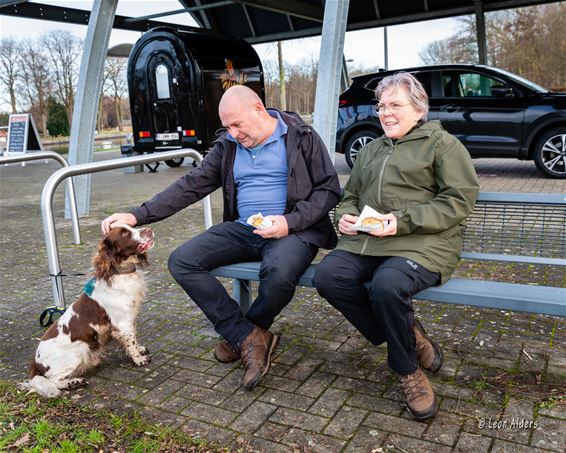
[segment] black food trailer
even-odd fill
[[[236,84],[246,85],[257,92],[261,99],[265,99],[264,79],[261,61],[252,46],[242,39],[223,37],[209,34],[178,31],[168,27],[158,27],[147,32],[133,45],[128,62],[128,83],[133,133],[133,144],[129,147],[123,147],[122,152],[142,153],[183,148],[193,148],[204,153],[212,144],[222,126],[218,114],[218,104],[224,91]],[[169,166],[181,166],[181,161],[166,161]]]

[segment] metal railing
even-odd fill
[[[173,151],[154,153],[147,155],[135,156],[115,159],[92,163],[80,164],[61,169],[51,175],[43,189],[41,197],[41,208],[49,268],[54,304],[57,310],[65,309],[66,305],[59,256],[52,205],[54,192],[60,182],[67,178],[74,176],[99,172],[132,166],[183,157],[190,157],[199,163],[204,159],[197,151],[190,149],[182,149]],[[207,230],[212,224],[212,214],[210,196],[203,198],[205,223]]]
[[[64,167],[68,168],[70,167],[66,159],[56,152],[50,151],[39,151],[41,152],[25,153],[21,153],[21,155],[7,155],[0,157],[0,164],[18,163],[22,162],[45,159],[53,159],[59,162]],[[67,181],[67,193],[71,217],[73,236],[75,244],[80,244],[80,234],[79,219],[73,182],[71,177]]]

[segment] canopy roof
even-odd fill
[[[177,28],[187,30],[200,30],[205,29],[223,35],[243,38],[252,43],[261,43],[312,36],[321,34],[324,10],[322,0],[179,0],[179,8],[172,11],[167,11],[142,17],[115,16],[113,28],[137,31],[144,31],[160,25],[172,26],[168,23],[159,21],[159,18],[187,11],[202,29],[178,25]],[[347,23],[347,31],[471,14],[475,14],[477,6],[486,12],[552,2],[548,0],[405,0],[401,1],[381,0],[350,0]],[[3,0],[0,14],[87,25],[90,15],[89,11],[49,5],[45,3],[31,2],[23,0]]]

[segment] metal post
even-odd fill
[[[327,148],[333,163],[335,159],[336,121],[338,110],[338,101],[345,34],[349,4],[349,0],[326,0],[324,8],[324,15],[320,53],[318,66],[319,68],[316,89],[314,127],[321,137]]]
[[[65,179],[73,176],[93,173],[127,167],[138,164],[143,164],[183,157],[190,157],[200,163],[203,157],[197,151],[190,149],[182,149],[173,151],[154,153],[147,155],[128,157],[90,163],[80,164],[60,169],[51,175],[44,186],[41,197],[41,208],[43,224],[52,290],[55,306],[59,308],[66,308],[65,298],[55,228],[52,206],[53,196],[58,184]],[[208,230],[212,224],[211,202],[209,195],[203,199],[204,207],[205,226]]]
[[[487,58],[486,33],[484,11],[483,4],[482,0],[474,0],[475,11],[476,21],[477,43],[478,47],[478,63],[483,65],[487,64]]]
[[[93,161],[93,147],[96,118],[102,85],[103,71],[111,32],[118,0],[98,0],[93,3],[83,50],[76,97],[74,105],[69,150],[69,163],[74,165]],[[79,211],[81,215],[88,215],[90,203],[91,180],[89,175],[85,175],[76,179]]]
[[[19,155],[12,155],[0,157],[0,164],[6,164],[36,160],[47,159],[53,159],[59,162],[64,167],[69,167],[68,162],[58,153],[51,151],[40,151],[42,152],[26,153]],[[71,217],[73,236],[75,244],[80,244],[80,231],[77,207],[73,182],[72,177],[67,180],[67,197],[71,213]]]

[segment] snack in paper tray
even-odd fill
[[[360,214],[357,221],[352,228],[358,231],[367,232],[383,230],[387,227],[389,222],[386,219],[385,221],[380,219],[383,215],[371,207],[366,205]]]
[[[254,214],[247,219],[247,223],[253,226],[258,229],[268,228],[268,227],[272,226],[272,222],[264,218],[260,211],[259,213],[255,214]]]

